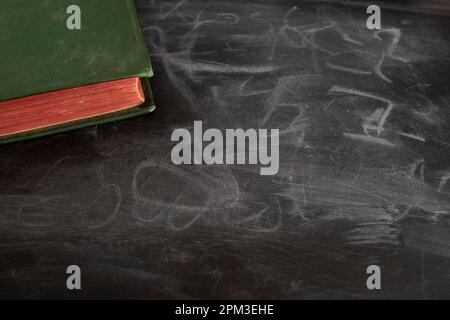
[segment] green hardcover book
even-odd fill
[[[12,142],[145,114],[155,110],[148,79],[153,75],[148,51],[138,19],[133,0],[0,0],[0,144]]]

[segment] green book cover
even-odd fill
[[[38,94],[127,78],[138,77],[142,78],[147,100],[145,105],[122,113],[57,128],[0,141],[4,143],[53,133],[138,115],[153,111],[154,106],[148,81],[144,80],[153,75],[148,50],[144,40],[133,0],[0,0],[0,102]],[[79,29],[68,28],[73,11],[69,11],[75,5],[79,10]]]

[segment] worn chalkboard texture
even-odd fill
[[[450,298],[450,13],[445,3],[427,6],[423,3],[382,3],[382,31],[366,29],[367,3],[346,1],[175,1],[137,0],[137,6],[156,72],[152,81],[158,112],[146,117],[7,146],[0,147],[0,297],[53,298],[292,298]],[[261,176],[256,165],[174,166],[171,160],[171,132],[178,128],[192,129],[195,119],[210,128],[280,128],[280,170],[276,176]],[[82,270],[82,291],[66,290],[67,265],[79,265]],[[366,267],[379,264],[382,271],[382,291],[368,291]]]

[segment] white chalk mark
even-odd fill
[[[395,147],[396,146],[387,140],[382,138],[380,138],[359,134],[344,133],[344,136],[351,139],[365,142],[370,143],[378,144],[391,147]]]
[[[425,160],[423,159],[418,159],[413,163],[410,174],[410,177],[412,177],[416,176],[416,173],[419,169],[419,176],[421,181],[424,182],[425,180],[424,174],[425,166]]]
[[[370,75],[373,73],[370,71],[368,71],[351,68],[334,64],[330,62],[326,62],[325,65],[328,68],[333,70],[345,72],[360,75]]]
[[[108,190],[108,189],[112,190],[113,194],[115,194],[116,199],[114,211],[110,214],[108,218],[106,218],[103,222],[91,225],[85,222],[88,226],[89,229],[98,229],[103,227],[110,223],[115,218],[118,213],[121,206],[122,200],[122,193],[120,187],[116,184],[107,184],[99,193],[82,212],[79,212],[79,215],[86,216],[89,211],[93,206],[95,202],[99,200]]]
[[[380,36],[380,34],[386,33],[391,35],[392,39],[387,49],[386,50],[386,54],[389,58],[400,61],[404,63],[408,63],[409,61],[408,59],[404,58],[394,55],[394,53],[396,50],[400,41],[402,34],[401,35],[401,30],[396,28],[393,28],[389,29],[385,29],[378,31],[374,34],[374,37],[379,40],[383,40]]]
[[[170,62],[188,72],[197,72],[201,73],[204,72],[212,73],[235,74],[257,74],[273,72],[279,70],[279,67],[263,65],[264,66],[257,66],[249,65],[247,66],[226,64],[213,61],[201,60],[193,61],[189,63],[183,59],[173,58]]]
[[[381,68],[384,62],[385,57],[385,53],[383,53],[381,58],[379,62],[375,65],[373,69],[374,73],[378,76],[383,80],[389,83],[392,83],[392,80],[391,80],[385,76]]]
[[[417,135],[401,132],[397,133],[397,135],[398,135],[415,140],[426,143],[426,139],[424,137]]]
[[[170,16],[175,13],[184,21],[187,22],[187,21],[179,11],[179,8],[187,2],[189,0],[181,0],[171,8],[168,12],[164,13],[162,13],[159,15],[159,19],[164,20],[168,18]],[[161,10],[163,7],[164,6],[161,6]]]
[[[438,191],[441,192],[443,187],[445,186],[450,179],[450,172],[448,173],[446,173],[441,179],[439,186]]]
[[[357,90],[353,89],[344,88],[339,86],[333,86],[328,93],[330,94],[343,93],[360,96],[377,100],[384,102],[388,105],[384,112],[379,116],[380,111],[375,111],[376,118],[380,120],[378,122],[374,128],[372,120],[367,122],[363,123],[363,128],[366,133],[370,130],[375,129],[379,138],[384,129],[384,126],[395,105],[391,100],[372,94]],[[381,139],[382,140],[386,141],[387,140]],[[375,142],[376,140],[372,141]]]

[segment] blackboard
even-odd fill
[[[382,5],[382,31],[366,29],[366,3],[345,1],[177,1],[137,0],[137,7],[152,57],[155,74],[151,81],[158,110],[152,115],[17,144],[0,147],[0,298],[276,298],[448,298],[450,294],[450,84],[450,11],[443,4],[391,3]],[[171,133],[178,128],[192,129],[195,119],[210,128],[280,128],[280,169],[276,176],[261,176],[256,165],[176,166],[171,162]],[[379,264],[383,273],[383,291],[366,290],[366,267]],[[83,277],[82,291],[66,290],[66,267],[79,264]]]

